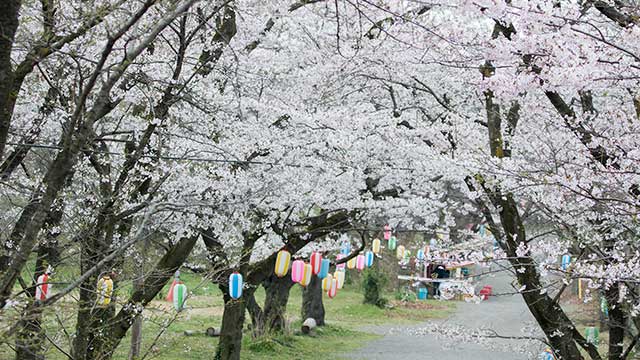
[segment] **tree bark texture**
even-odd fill
[[[278,278],[275,274],[271,274],[263,283],[266,293],[265,299],[264,314],[265,324],[267,332],[280,332],[285,329],[286,321],[285,312],[289,297],[290,290],[294,284],[290,277],[286,276],[282,278]]]
[[[223,290],[225,303],[224,308],[221,331],[218,345],[215,356],[215,360],[239,360],[242,340],[242,332],[245,315],[245,301],[242,299],[234,300],[228,296],[228,291]]]
[[[9,108],[10,103],[15,102],[15,98],[18,94],[13,93],[14,74],[11,63],[11,55],[15,36],[19,23],[19,12],[21,5],[21,0],[5,0],[0,7],[0,161],[3,157],[9,130],[12,111]]]
[[[301,319],[313,318],[315,321],[317,326],[321,326],[325,325],[325,311],[323,301],[322,280],[316,276],[312,276],[311,282],[302,292],[302,300]]]

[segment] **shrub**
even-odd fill
[[[375,267],[367,268],[363,273],[362,286],[364,293],[364,303],[375,305],[379,307],[384,307],[387,303],[387,299],[381,297],[381,293],[388,280],[385,274],[381,272]]]

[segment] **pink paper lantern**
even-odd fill
[[[310,257],[310,262],[312,269],[313,274],[316,275],[320,272],[322,261],[322,255],[318,252],[312,252],[311,256]]]
[[[341,263],[336,265],[336,269],[344,269],[345,267],[345,263]],[[338,254],[336,258],[337,262],[338,261],[346,257],[346,256],[342,254]]]
[[[356,266],[357,270],[363,270],[365,266],[365,256],[361,254],[358,254],[356,260]]]
[[[293,282],[298,283],[302,280],[304,273],[304,265],[305,265],[304,261],[300,260],[295,260],[292,264],[291,274],[291,278]]]
[[[338,288],[337,279],[332,279],[331,284],[331,286],[327,292],[327,295],[330,297],[328,298],[333,298],[336,296]]]
[[[391,236],[391,227],[387,224],[385,225],[384,226],[384,238],[385,240],[389,240]]]

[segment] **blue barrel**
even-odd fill
[[[426,288],[419,288],[418,291],[418,299],[421,300],[426,300],[428,296],[428,289]]]

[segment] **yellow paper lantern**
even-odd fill
[[[343,271],[335,271],[333,277],[333,278],[337,280],[337,285],[338,289],[342,289],[344,284],[345,278],[345,272]]]
[[[333,276],[331,274],[327,274],[327,276],[326,277],[322,279],[322,290],[325,291],[329,291],[330,288],[333,280]]]
[[[305,287],[310,284],[312,273],[312,268],[311,264],[305,262],[302,278],[299,283],[304,287]]]
[[[280,250],[282,251],[279,251],[277,256],[275,265],[275,269],[274,271],[277,277],[284,277],[288,272],[291,255],[288,251],[284,250]]]
[[[356,266],[356,258],[354,257],[347,261],[347,268],[350,269],[354,269]]]
[[[402,259],[404,257],[405,251],[405,247],[403,245],[399,245],[396,250],[396,255],[398,259]]]
[[[377,239],[377,238],[373,240],[372,245],[372,250],[374,254],[378,254],[380,251],[381,243],[380,239]]]

